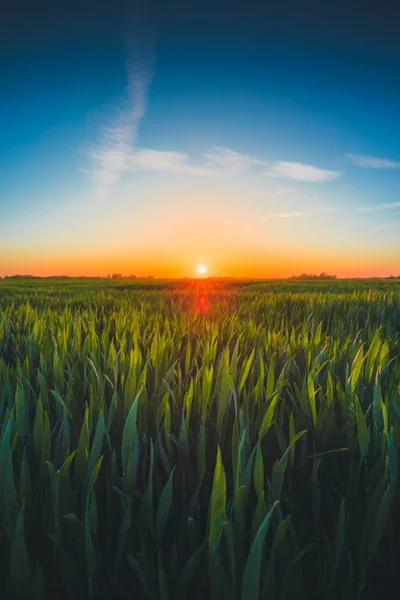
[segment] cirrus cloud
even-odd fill
[[[389,159],[355,154],[347,154],[346,156],[355,164],[363,168],[386,169],[400,169],[400,161],[397,161]]]
[[[399,209],[400,207],[400,202],[392,202],[390,203],[386,203],[378,204],[367,206],[362,206],[358,208],[358,212],[364,212],[366,213],[378,211],[383,211],[393,209]]]
[[[129,170],[156,171],[160,171],[174,173],[183,173],[195,175],[203,175],[207,176],[216,174],[216,170],[202,166],[198,166],[190,163],[188,155],[182,152],[164,151],[149,149],[136,149],[130,153],[127,165]]]
[[[269,164],[265,174],[271,177],[276,177],[286,179],[290,179],[305,182],[326,182],[335,179],[340,175],[340,171],[328,170],[299,162],[281,161],[276,161]]]
[[[306,182],[323,182],[330,181],[336,178],[340,175],[340,171],[328,170],[316,166],[298,162],[277,160],[273,161],[262,160],[249,155],[233,151],[224,147],[214,147],[208,152],[204,154],[208,165],[222,171],[228,171],[232,173],[247,172],[257,172],[265,174],[271,177],[301,181]],[[292,192],[292,187],[288,189]]]

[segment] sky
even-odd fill
[[[149,2],[72,2],[62,8],[38,3],[33,13],[27,4],[17,2],[0,23],[0,98],[0,276],[23,273],[38,275],[103,275],[114,273],[176,277],[193,276],[199,263],[207,265],[210,276],[285,277],[306,272],[327,272],[343,277],[400,275],[400,21],[396,2],[376,3],[315,2],[271,4],[206,2],[156,4]]]

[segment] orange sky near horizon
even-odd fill
[[[0,276],[17,274],[85,276],[103,276],[114,273],[128,275],[176,278],[196,276],[196,263],[205,263],[210,277],[283,278],[301,274],[326,272],[341,277],[383,277],[400,274],[400,264],[397,237],[393,228],[377,229],[375,213],[361,212],[354,208],[339,209],[326,203],[322,205],[318,198],[287,190],[283,194],[276,190],[267,195],[248,184],[236,188],[218,182],[197,187],[180,185],[160,190],[159,184],[154,181],[135,189],[144,199],[139,208],[131,202],[132,189],[124,183],[107,198],[77,197],[38,214],[41,218],[33,223],[15,218],[0,239]],[[157,197],[157,209],[150,206],[150,197]],[[259,200],[254,206],[247,200],[251,195]]]
[[[341,215],[339,211],[321,212],[312,205],[309,216],[297,211],[298,198],[279,202],[279,207],[262,212],[246,205],[244,192],[215,190],[208,187],[204,190],[164,192],[157,212],[147,210],[145,205],[139,212],[132,209],[124,195],[125,211],[115,209],[114,201],[84,203],[77,200],[42,216],[39,227],[23,229],[17,220],[8,230],[8,239],[0,240],[0,276],[17,274],[85,276],[103,276],[114,273],[128,275],[176,278],[196,276],[196,263],[205,263],[209,276],[255,278],[283,278],[307,272],[317,274],[325,272],[341,277],[382,277],[400,274],[396,239],[390,229],[384,241],[374,234],[374,219],[365,219],[362,229],[356,226],[353,215]]]
[[[176,278],[196,276],[196,265],[201,262],[207,266],[207,275],[213,277],[272,278],[285,278],[305,272],[318,274],[325,272],[341,277],[384,277],[398,274],[399,264],[395,255],[391,256],[382,252],[372,254],[366,258],[365,254],[334,251],[321,253],[312,248],[291,248],[286,252],[278,249],[261,252],[229,249],[226,253],[199,252],[189,248],[184,251],[178,249],[169,251],[148,253],[144,256],[136,256],[132,253],[125,254],[92,252],[78,254],[55,252],[47,254],[33,252],[28,257],[25,253],[15,254],[9,259],[0,256],[0,276],[19,274],[29,274],[37,276],[65,275],[70,276],[103,276],[114,273],[120,273],[126,276],[132,274],[142,278],[151,275],[158,278]]]

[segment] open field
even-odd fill
[[[400,433],[400,280],[234,282],[200,281],[0,280],[0,574],[4,598],[110,599],[135,598],[168,600],[190,598],[291,600],[295,598],[361,600],[376,598],[396,577],[400,564],[400,525],[398,471]]]

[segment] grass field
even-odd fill
[[[400,281],[370,281],[194,282],[9,279],[0,281],[0,578],[4,599],[178,599],[287,600],[297,598],[340,600],[377,598],[396,577],[400,564],[400,523],[398,473],[400,433]]]

